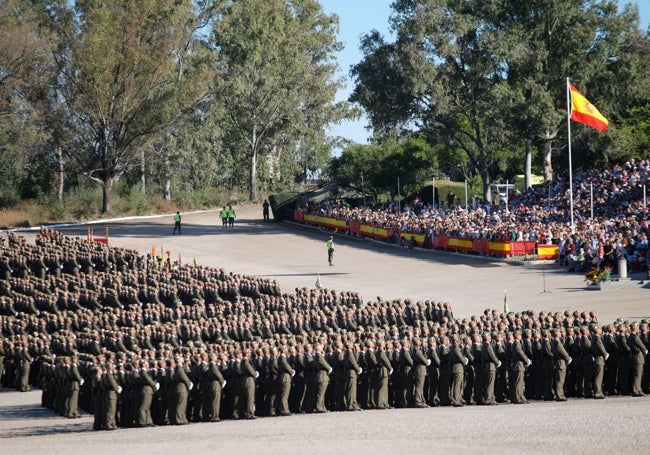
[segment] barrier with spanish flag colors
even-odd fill
[[[301,222],[312,225],[325,227],[340,231],[347,231],[362,237],[378,239],[386,241],[402,239],[408,242],[415,241],[416,245],[451,251],[456,251],[473,254],[489,255],[497,257],[522,256],[538,255],[538,259],[558,259],[558,245],[537,245],[532,241],[515,242],[506,240],[502,241],[496,241],[485,239],[474,239],[441,235],[437,235],[432,239],[428,238],[424,233],[418,232],[403,231],[396,229],[389,229],[353,220],[347,220],[320,215],[309,215],[297,209],[294,213],[294,221]]]

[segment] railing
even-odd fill
[[[300,210],[296,210],[293,217],[294,221],[311,225],[319,226],[338,231],[346,231],[359,236],[394,242],[401,241],[409,245],[413,244],[421,247],[460,252],[471,254],[488,255],[498,257],[527,256],[535,256],[539,259],[558,259],[558,245],[539,245],[533,241],[496,241],[485,239],[475,239],[442,235],[436,235],[432,237],[422,232],[413,232],[387,228],[352,220],[346,220],[334,217],[308,214]]]

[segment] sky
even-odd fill
[[[319,0],[326,14],[337,14],[339,18],[339,33],[338,38],[344,45],[344,49],[337,54],[337,61],[340,68],[339,76],[346,78],[346,87],[337,93],[337,100],[344,100],[348,98],[354,87],[349,75],[350,67],[361,61],[363,55],[359,49],[360,37],[374,29],[376,29],[391,42],[391,38],[388,21],[391,13],[390,6],[394,0]],[[340,136],[361,144],[366,144],[371,134],[366,128],[368,122],[364,115],[360,120],[343,122],[339,125],[334,125],[329,132],[334,136]],[[639,6],[640,28],[645,31],[650,23],[650,2],[646,0],[628,1],[620,0],[618,4],[635,3]]]

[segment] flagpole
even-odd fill
[[[593,199],[593,183],[591,183],[590,186],[590,201],[591,215],[591,219],[592,221],[594,216]]]
[[[572,112],[571,102],[569,82],[569,78],[567,76],[566,83],[567,109],[568,144],[569,168],[569,178],[570,200],[570,222],[572,234],[575,233],[574,219],[573,206],[573,195],[572,172],[572,160],[571,137],[571,110]]]

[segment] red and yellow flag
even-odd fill
[[[592,104],[581,94],[577,90],[570,82],[569,86],[571,98],[571,120],[582,123],[597,129],[601,132],[604,132],[608,127],[608,120],[600,113],[596,107]]]

